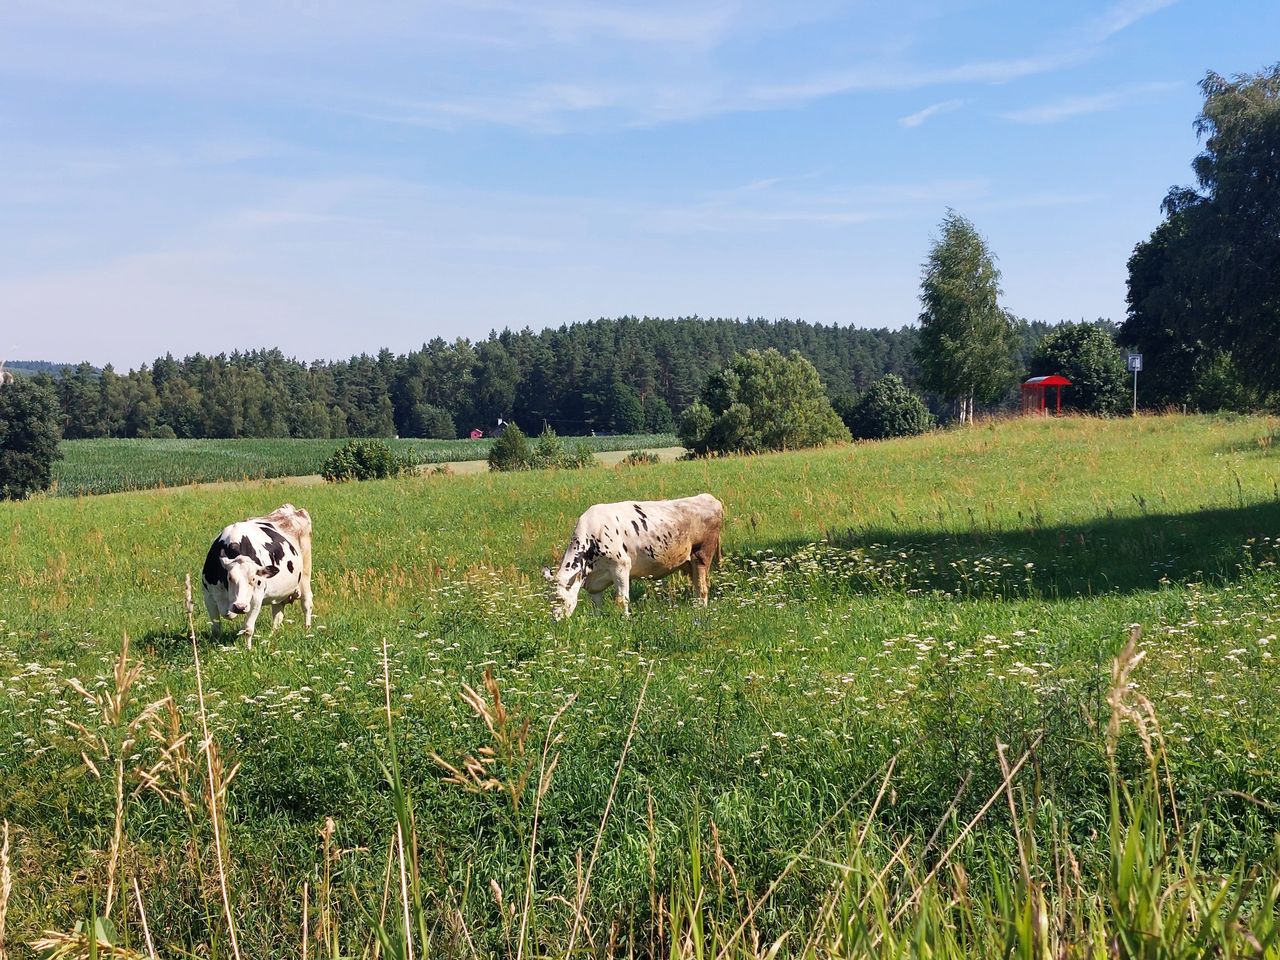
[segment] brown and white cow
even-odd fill
[[[592,506],[582,514],[556,573],[544,567],[544,576],[555,585],[556,599],[551,613],[558,621],[572,615],[584,586],[599,612],[603,591],[613,583],[625,612],[629,614],[630,579],[659,579],[683,568],[694,584],[701,606],[707,603],[709,566],[719,555],[724,509],[720,501],[707,492],[691,497],[660,501],[629,501]]]
[[[286,503],[266,516],[227,525],[210,546],[202,571],[202,592],[215,639],[221,635],[221,621],[247,616],[241,633],[251,648],[255,624],[264,603],[271,603],[273,631],[281,624],[285,604],[301,598],[306,628],[310,629],[312,617],[311,566],[311,519],[307,511]]]

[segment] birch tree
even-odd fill
[[[925,387],[957,404],[960,423],[972,423],[975,402],[992,402],[1003,396],[1013,381],[1013,324],[998,304],[1000,274],[993,255],[970,221],[950,209],[941,224],[940,236],[933,243],[921,279],[920,336],[916,352]]]

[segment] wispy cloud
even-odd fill
[[[959,98],[935,103],[909,115],[900,118],[898,122],[902,126],[908,128],[918,127],[930,118],[941,113],[955,110],[967,102]]]
[[[953,203],[971,203],[989,194],[989,184],[984,180],[934,180],[911,183],[865,184],[839,187],[823,186],[802,187],[800,182],[816,176],[770,178],[717,192],[697,203],[655,211],[644,219],[648,229],[662,233],[718,232],[748,229],[762,231],[781,229],[794,224],[839,227],[893,219]]]
[[[1076,117],[1113,110],[1135,101],[1179,88],[1182,84],[1166,82],[1154,82],[1088,95],[1068,96],[1051,102],[1003,113],[1001,117],[1012,122],[1026,124],[1052,124]]]
[[[1144,18],[1174,4],[1177,0],[1121,0],[1109,8],[1090,25],[1089,33],[1094,41],[1099,42],[1106,40]]]

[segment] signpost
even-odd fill
[[[1129,353],[1127,357],[1127,369],[1133,372],[1133,403],[1132,412],[1136,417],[1137,407],[1137,373],[1143,369],[1143,355],[1139,353]]]

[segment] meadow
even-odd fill
[[[64,457],[54,466],[55,494],[62,497],[109,493],[212,482],[254,480],[319,474],[323,463],[345,440],[282,439],[101,439],[65,441],[60,445]],[[418,465],[487,459],[492,440],[393,439],[387,441],[398,453],[410,455]],[[672,434],[618,435],[563,438],[567,445],[583,443],[594,452],[672,447],[679,442]]]
[[[75,925],[97,915],[124,957],[735,956],[1279,957],[1280,705],[1280,456],[1276,418],[1011,419],[912,439],[782,454],[570,472],[409,478],[336,487],[199,489],[0,504],[0,822],[0,938],[18,958],[47,930],[47,955],[89,956]],[[724,564],[712,572],[710,607],[695,610],[681,581],[637,586],[633,617],[588,615],[553,624],[539,567],[555,560],[581,509],[594,502],[678,496],[711,490],[727,505]],[[190,639],[182,584],[224,522],[268,511],[288,498],[314,515],[316,622],[308,634],[293,607],[282,630],[245,647]]]

